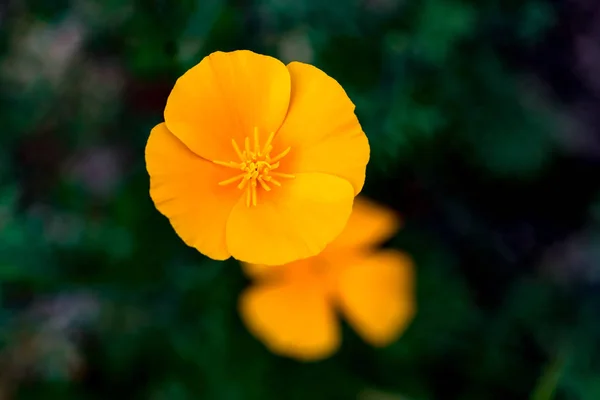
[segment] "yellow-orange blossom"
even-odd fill
[[[285,65],[273,58],[248,51],[236,51],[229,53],[217,52],[208,56],[178,79],[167,101],[164,122],[153,128],[146,149],[146,161],[151,183],[150,194],[158,210],[168,218],[177,233],[185,242],[211,258],[222,260],[231,256],[242,261],[271,265],[286,263],[318,254],[341,232],[349,217],[354,197],[362,190],[369,153],[368,141],[354,113],[354,105],[337,82],[315,67],[296,62]]]
[[[395,250],[378,248],[380,244],[396,233],[399,221],[393,212],[366,199],[356,198],[352,215],[343,232],[322,252],[316,256],[280,266],[268,266],[243,263],[244,269],[256,282],[240,296],[240,308],[241,316],[251,332],[267,346],[272,352],[303,360],[315,360],[324,358],[334,353],[342,341],[336,316],[339,311],[361,336],[368,342],[376,346],[385,346],[397,338],[406,328],[415,314],[414,275],[412,262],[408,256]]]

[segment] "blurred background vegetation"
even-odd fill
[[[0,11],[0,399],[148,399],[152,400],[353,399],[365,400],[600,399],[600,5],[595,0],[178,0],[3,0]],[[342,350],[332,358],[318,363],[302,363],[272,355],[241,324],[236,308],[237,296],[248,283],[235,261],[214,262],[185,246],[150,202],[143,152],[150,129],[161,120],[165,101],[177,77],[214,50],[248,49],[284,60],[311,62],[338,80],[350,95],[373,148],[364,194],[401,212],[405,226],[391,244],[412,254],[417,266],[418,315],[406,333],[394,344],[378,351],[363,343],[350,329],[345,329]]]

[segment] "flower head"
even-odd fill
[[[413,317],[415,310],[413,290],[413,268],[410,259],[402,253],[392,250],[378,250],[376,246],[394,234],[398,225],[398,220],[392,212],[364,199],[356,198],[352,215],[344,232],[319,255],[280,266],[271,266],[252,264],[243,264],[246,271],[257,282],[240,296],[240,313],[250,331],[275,353],[305,360],[314,360],[327,357],[338,348],[341,339],[335,311],[340,311],[359,334],[368,342],[376,346],[386,346],[401,334]]]
[[[231,256],[242,261],[273,265],[286,263],[317,254],[341,232],[350,215],[354,197],[362,190],[369,153],[369,144],[354,113],[354,105],[337,82],[315,67],[297,62],[286,65],[273,58],[248,51],[236,51],[229,53],[217,52],[208,56],[178,79],[167,101],[164,122],[152,129],[146,148],[146,162],[151,181],[150,194],[158,210],[168,218],[175,230],[185,243],[214,259],[223,260]]]

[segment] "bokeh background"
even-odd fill
[[[0,399],[37,399],[264,400],[348,399],[371,400],[600,399],[600,4],[595,0],[178,0],[3,0],[0,11]],[[249,284],[235,261],[214,262],[184,245],[150,201],[143,152],[150,129],[161,120],[165,101],[177,77],[214,50],[248,49],[282,59],[310,62],[338,80],[350,95],[373,150],[364,194],[400,212],[405,226],[390,244],[411,254],[416,263],[418,315],[402,337],[385,349],[373,349],[345,327],[342,349],[334,357],[317,363],[303,363],[270,354],[241,324],[236,307],[239,292]]]

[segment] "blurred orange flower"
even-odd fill
[[[354,113],[354,105],[336,81],[315,67],[297,62],[286,65],[273,58],[248,51],[236,51],[228,53],[217,52],[208,56],[178,79],[167,101],[164,121],[152,130],[146,148],[146,163],[150,178],[150,194],[158,210],[168,218],[175,230],[185,243],[211,258],[221,260],[233,257],[242,261],[273,265],[282,264],[317,254],[342,231],[350,215],[354,198],[362,189],[370,151],[367,139]]]
[[[340,310],[348,321],[365,340],[375,346],[385,346],[397,338],[409,324],[415,312],[413,266],[411,260],[404,254],[394,250],[381,250],[376,247],[394,234],[398,227],[398,220],[393,212],[359,197],[355,201],[353,213],[343,233],[317,256],[281,266],[271,266],[252,264],[243,264],[246,273],[258,282],[242,293],[240,300],[240,313],[249,330],[273,352],[303,360],[314,360],[324,358],[336,351],[340,342],[340,334],[335,312]]]

